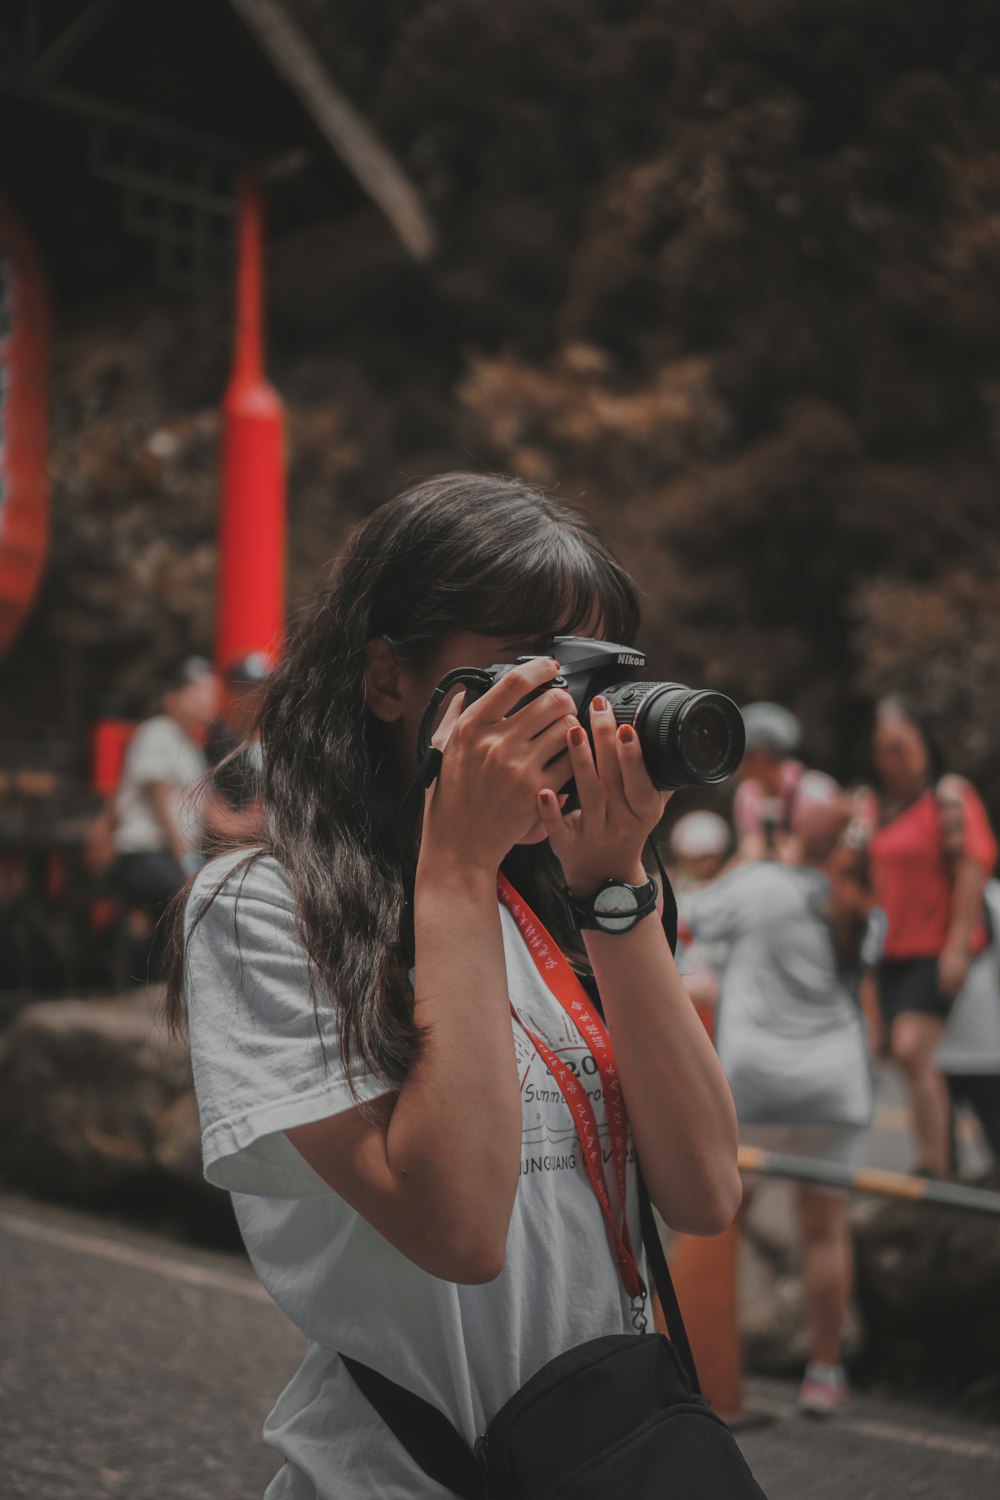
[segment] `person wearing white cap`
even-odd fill
[[[766,858],[778,858],[790,863],[797,863],[798,853],[792,829],[795,802],[799,783],[806,767],[795,756],[801,737],[801,725],[795,715],[779,704],[761,701],[748,704],[742,711],[746,734],[746,749],[737,775],[738,785],[733,807],[733,817],[737,840],[738,858],[743,862]]]
[[[719,875],[731,844],[731,834],[726,821],[715,812],[700,810],[685,814],[674,825],[669,836],[669,848],[672,859],[670,876],[678,910],[678,935],[677,962],[689,995],[698,1003],[711,1007],[715,1005],[718,995],[718,970],[725,950],[724,945],[712,944],[697,945],[692,940],[688,920],[692,899],[702,889]]]
[[[151,928],[144,978],[158,979],[164,966],[165,942],[161,919],[172,898],[201,864],[200,848],[206,803],[202,782],[208,768],[201,742],[218,702],[219,682],[210,663],[203,657],[188,657],[175,668],[167,683],[162,712],[139,725],[129,743],[113,805],[113,843],[116,859],[110,876],[114,886],[130,906],[146,910]]]
[[[692,898],[689,919],[695,942],[729,944],[723,964],[716,1030],[717,1049],[734,1094],[743,1144],[854,1165],[874,1110],[874,1069],[857,992],[859,973],[877,961],[879,923],[871,917],[872,900],[864,855],[845,840],[851,813],[836,783],[819,771],[801,776],[792,829],[801,849],[801,863],[794,866],[772,860],[740,865]],[[803,1184],[796,1191],[808,1307],[810,1359],[799,1397],[801,1410],[821,1416],[837,1410],[849,1398],[841,1358],[842,1329],[853,1278],[846,1194]]]
[[[718,866],[709,867],[709,862],[717,861],[726,853],[730,842],[729,830],[724,819],[716,813],[702,810],[688,813],[681,817],[674,826],[670,835],[670,848],[673,854],[691,868],[690,872],[696,878],[707,879],[717,872]]]

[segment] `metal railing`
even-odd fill
[[[922,1176],[916,1176],[867,1167],[852,1169],[830,1161],[773,1152],[750,1146],[741,1146],[738,1159],[740,1170],[759,1175],[845,1189],[850,1191],[930,1204],[1000,1217],[1000,1192]]]

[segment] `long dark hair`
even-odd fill
[[[928,778],[930,783],[935,783],[945,774],[945,763],[939,740],[926,714],[919,710],[910,699],[900,694],[891,694],[883,697],[875,705],[873,732],[884,721],[894,718],[903,720],[916,730],[922,741],[928,758]],[[881,792],[880,779],[872,763],[872,777]]]
[[[400,796],[388,728],[364,704],[366,644],[382,636],[400,662],[419,670],[447,637],[463,631],[543,641],[599,623],[607,639],[633,642],[640,615],[634,585],[587,521],[530,486],[513,479],[457,473],[426,480],[378,509],[354,533],[329,585],[303,617],[270,684],[261,717],[263,838],[247,863],[270,854],[283,866],[295,893],[300,937],[310,959],[313,997],[328,995],[336,1010],[341,1051],[348,1079],[359,1066],[392,1087],[400,1084],[419,1046],[406,958],[397,938],[405,893],[395,830]],[[515,852],[519,886],[560,942],[573,942],[559,904],[552,899],[554,861],[547,843]],[[178,941],[168,985],[167,1018],[175,1029],[183,1020],[183,944]],[[216,894],[217,885],[194,915],[198,921]]]

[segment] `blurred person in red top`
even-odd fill
[[[969,783],[957,775],[940,775],[933,741],[901,699],[888,698],[878,704],[872,754],[877,787],[869,849],[876,900],[887,917],[887,935],[878,981],[880,1007],[889,1052],[905,1076],[910,1094],[918,1152],[917,1171],[946,1177],[950,1162],[950,1109],[947,1088],[934,1060],[952,1003],[965,982],[972,959],[987,945],[983,915],[983,889],[997,859],[997,844],[981,801]]]

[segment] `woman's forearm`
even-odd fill
[[[971,947],[972,938],[982,919],[983,907],[983,893],[986,877],[983,867],[977,860],[964,856],[956,865],[949,928],[947,942],[968,951]]]
[[[466,1247],[470,1260],[501,1265],[520,1169],[521,1111],[495,875],[452,865],[426,849],[421,856],[415,891],[415,1021],[425,1032],[419,1058],[401,1089],[386,1134],[386,1163],[419,1208],[431,1236],[447,1235]]]
[[[188,851],[189,845],[182,834],[176,816],[177,791],[169,782],[154,782],[148,784],[146,789],[150,805],[155,817],[161,828],[168,850],[179,862]]]
[[[630,1122],[644,1176],[653,1202],[670,1227],[695,1234],[719,1233],[734,1217],[742,1195],[737,1167],[738,1127],[731,1092],[711,1043],[684,988],[659,921],[645,919],[625,936],[588,932],[585,937],[611,1036]]]

